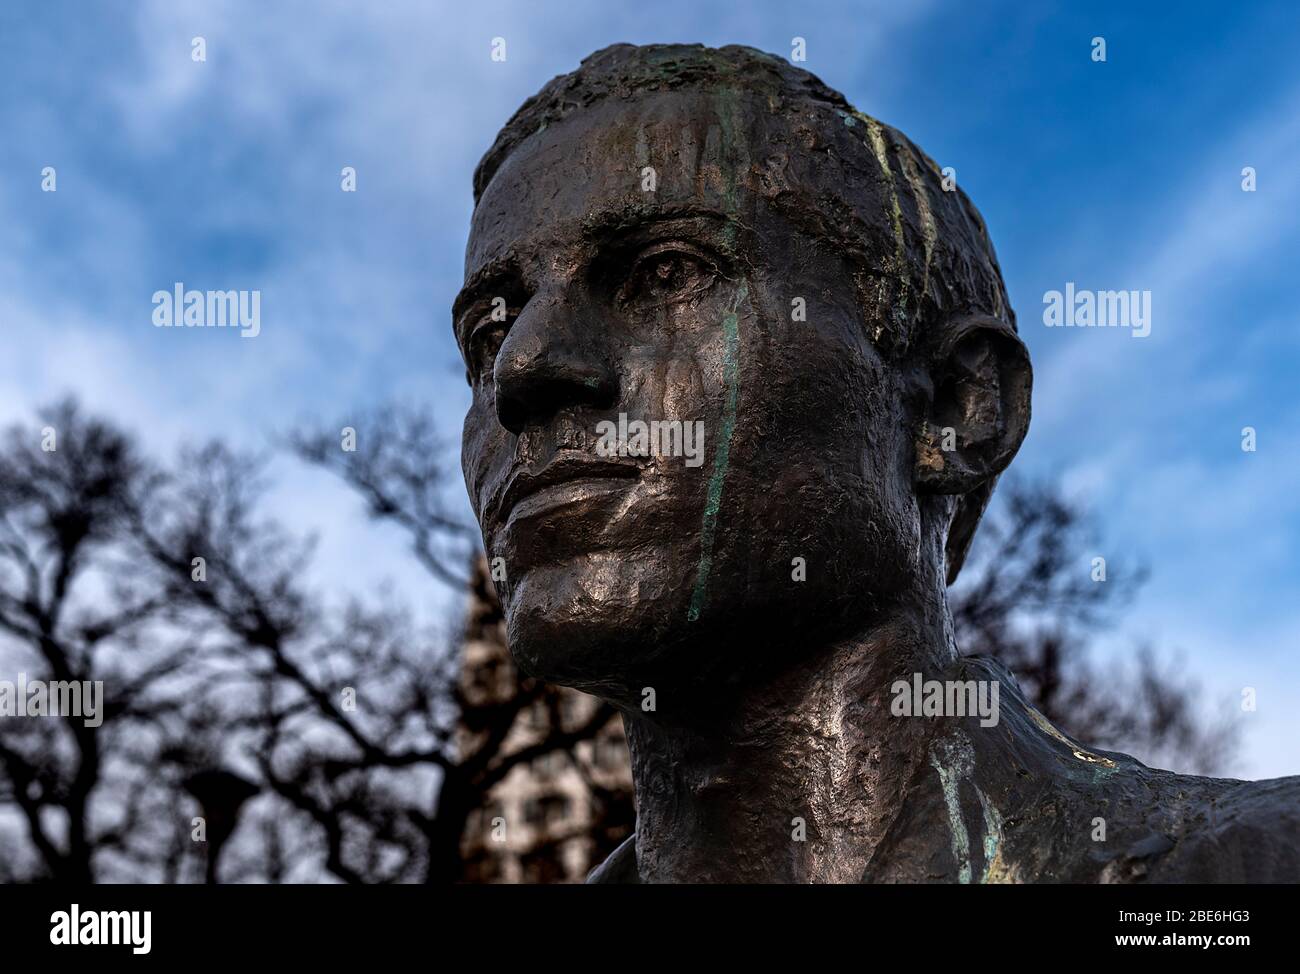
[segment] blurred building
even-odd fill
[[[550,751],[512,769],[490,792],[485,804],[470,815],[462,843],[463,881],[471,883],[536,883],[579,882],[634,830],[635,820],[630,763],[621,717],[615,715],[590,737],[568,748]],[[476,711],[486,703],[508,706],[520,696],[523,687],[506,647],[504,619],[484,559],[475,568],[461,662],[461,691]],[[562,732],[587,725],[599,706],[596,698],[567,688],[546,687],[514,718],[501,749],[512,754]],[[461,722],[462,739],[481,730]]]

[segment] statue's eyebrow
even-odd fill
[[[705,220],[723,225],[734,221],[722,211],[694,204],[684,204],[675,206],[648,205],[630,212],[626,208],[607,210],[592,215],[583,221],[581,229],[583,238],[593,242],[604,242],[660,223],[691,220]]]

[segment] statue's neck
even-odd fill
[[[764,682],[731,691],[732,699],[689,708],[685,717],[672,713],[626,717],[638,803],[636,861],[643,882],[857,882],[898,810],[908,781],[926,758],[926,742],[933,729],[931,722],[890,716],[890,685],[915,673],[936,677],[955,657],[946,615],[941,619],[890,621],[854,639],[830,645]]]

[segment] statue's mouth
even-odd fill
[[[511,475],[489,503],[486,512],[488,523],[504,524],[517,518],[548,512],[554,509],[624,490],[640,477],[640,467],[634,463],[592,458],[586,454],[558,456],[536,473],[521,468]]]

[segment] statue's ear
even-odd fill
[[[938,352],[931,375],[931,401],[918,438],[916,454],[916,477],[919,488],[938,494],[966,494],[999,475],[1015,455],[1028,429],[1032,375],[1027,349],[1007,323],[991,317],[976,315],[951,324],[948,338]]]

